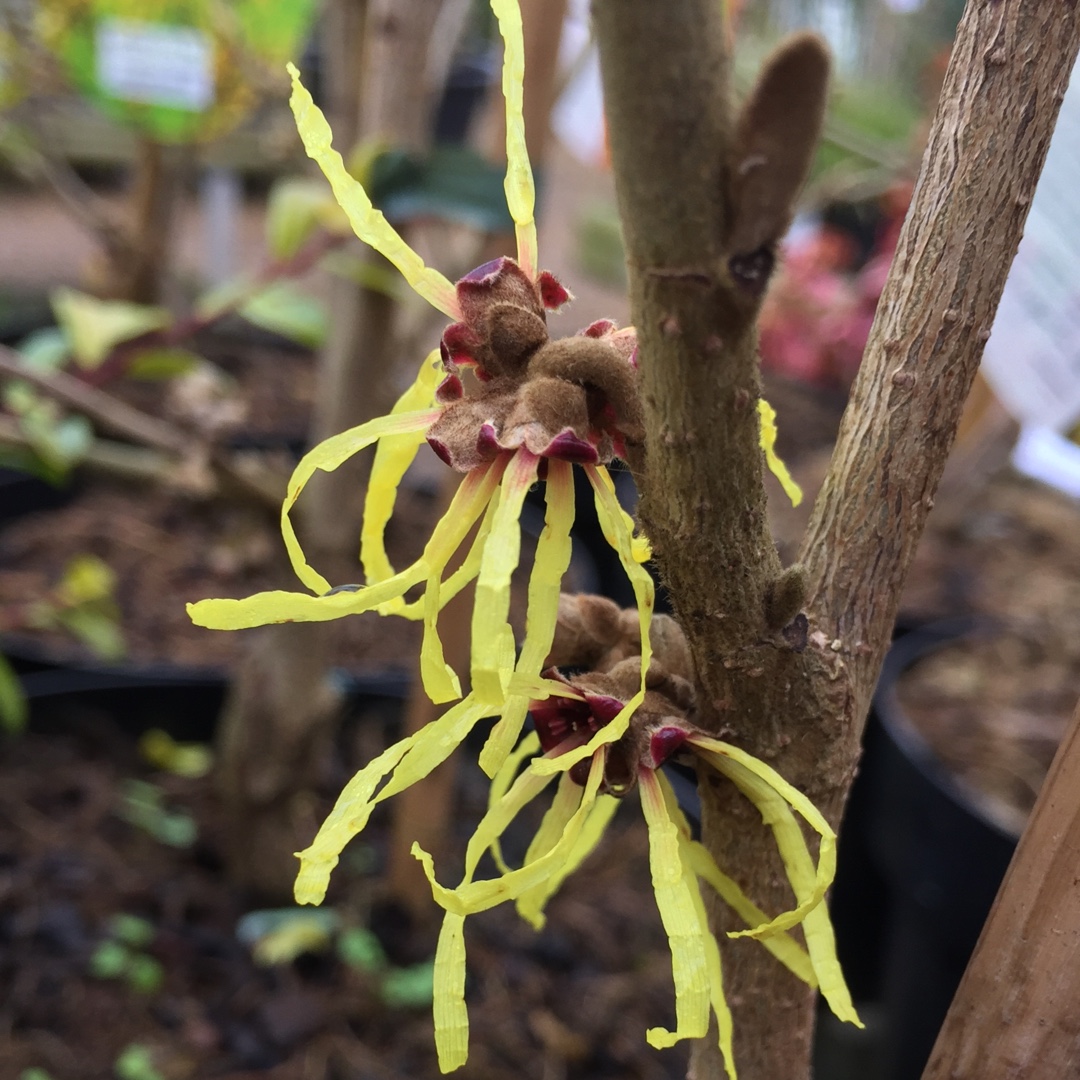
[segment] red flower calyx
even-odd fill
[[[443,460],[463,473],[492,460],[498,453],[524,447],[537,455],[583,463],[604,463],[632,452],[643,442],[644,426],[636,379],[636,336],[633,329],[617,330],[610,320],[598,321],[574,337],[552,341],[547,334],[546,313],[573,299],[570,293],[546,270],[532,280],[512,258],[504,257],[482,265],[461,279],[456,286],[463,321],[449,325],[442,336],[441,353],[447,376],[436,395],[446,408],[428,431],[428,441]],[[478,380],[475,389],[467,392],[460,372],[470,368]]]

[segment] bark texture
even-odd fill
[[[1075,1004],[1080,1000],[1080,734],[1080,706],[1061,745],[926,1068],[923,1080],[1060,1080],[1080,1073],[1080,1022]]]
[[[752,288],[769,273],[777,191],[747,191],[746,174],[785,143],[755,136],[755,122],[797,138],[769,101],[795,106],[813,79],[813,58],[779,64],[781,95],[761,84],[739,120],[726,101],[727,61],[720,7],[706,0],[687,0],[676,7],[640,0],[594,0],[613,162],[626,237],[634,321],[638,328],[649,440],[641,512],[697,665],[701,723],[765,759],[812,798],[835,825],[854,775],[868,703],[891,633],[903,581],[929,510],[1023,225],[1076,52],[1078,29],[1074,6],[1051,0],[972,0],[965,13],[912,204],[826,482],[803,545],[809,624],[806,647],[799,652],[767,624],[781,568],[765,523],[755,402],[759,392]],[[801,1080],[808,1076],[814,997],[754,942],[728,942],[725,978],[734,1013],[736,1058],[741,1080]],[[750,809],[726,787],[710,778],[702,790],[704,837],[718,863],[769,911],[789,906],[790,895],[767,834]],[[699,1080],[723,1075],[714,1040],[695,1046],[690,1073]],[[716,926],[728,930],[725,912],[716,910]]]

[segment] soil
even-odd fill
[[[394,1008],[381,999],[377,979],[326,951],[313,951],[280,966],[259,966],[236,936],[237,921],[253,904],[223,879],[219,845],[228,826],[209,783],[152,771],[140,761],[134,740],[109,718],[83,706],[62,714],[38,712],[33,731],[5,747],[0,776],[0,1074],[15,1080],[25,1068],[44,1068],[54,1080],[107,1080],[125,1047],[144,1046],[162,1080],[255,1080],[411,1080],[437,1076],[430,1004]],[[638,1077],[654,1080],[685,1075],[685,1049],[656,1053],[645,1044],[646,1028],[674,1022],[670,959],[649,883],[647,838],[635,798],[618,815],[596,856],[568,881],[550,906],[548,926],[539,935],[506,908],[470,918],[467,931],[472,1056],[460,1075],[475,1078]],[[398,920],[377,917],[378,878],[387,857],[385,819],[379,817],[350,849],[336,873],[329,900],[347,926],[373,926],[392,962],[415,960],[415,947]],[[151,992],[138,992],[119,979],[94,977],[89,964],[119,914],[136,915],[152,924],[152,938],[141,950],[162,965],[163,981]],[[169,807],[194,817],[198,839],[189,847],[168,847],[122,818],[125,786],[134,778],[156,784]],[[485,807],[486,784],[476,769],[463,775],[458,819],[461,845]],[[328,773],[325,795],[332,798],[356,763],[343,751]],[[393,730],[368,729],[342,739],[343,746],[393,737]],[[520,855],[538,820],[534,814],[528,831],[509,835],[507,853]]]
[[[1080,502],[1005,469],[993,477],[957,521],[949,515],[931,517],[905,592],[904,610],[921,619],[969,614],[982,620],[981,632],[927,657],[899,682],[899,696],[914,726],[972,794],[975,802],[1000,828],[1019,836],[1080,696]]]
[[[263,589],[300,587],[285,557],[275,512],[254,502],[210,500],[184,488],[183,483],[163,485],[79,475],[68,505],[11,523],[0,534],[0,620],[16,638],[7,642],[8,652],[40,654],[43,648],[51,661],[90,663],[95,659],[86,647],[62,633],[34,631],[21,622],[18,613],[58,584],[69,561],[79,554],[95,555],[111,568],[117,580],[115,597],[130,662],[232,669],[247,646],[247,634],[214,634],[191,625],[183,604],[210,596],[241,597]],[[302,445],[312,402],[313,360],[310,353],[254,341],[216,337],[202,345],[226,380],[230,429],[221,437],[287,475]],[[346,620],[337,636],[335,662],[350,668],[398,667],[417,643],[414,624],[374,618]],[[389,549],[408,562],[418,557],[431,525],[436,492],[421,480],[403,488],[398,511],[386,535]],[[202,394],[180,403],[176,387],[161,382],[127,382],[121,385],[123,398],[154,416],[213,407]]]

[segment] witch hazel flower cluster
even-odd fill
[[[713,1015],[729,1076],[735,1078],[731,1015],[724,996],[720,946],[708,923],[702,887],[714,889],[780,963],[821,992],[838,1017],[859,1023],[838,966],[824,895],[835,870],[835,836],[812,804],[769,766],[695,726],[694,672],[684,640],[673,619],[655,616],[648,543],[620,504],[607,466],[618,457],[636,467],[643,459],[645,424],[638,388],[636,334],[603,320],[566,339],[550,339],[546,315],[572,300],[567,288],[537,263],[533,178],[525,147],[522,107],[524,52],[518,0],[490,0],[504,41],[503,89],[507,116],[506,200],[515,225],[518,256],[485,263],[454,284],[423,262],[373,205],[331,144],[330,128],[292,67],[292,107],[307,153],[320,165],[357,236],[392,262],[415,291],[451,321],[391,413],[329,438],[304,455],[291,477],[281,512],[281,531],[294,570],[307,591],[273,590],[242,599],[205,599],[187,608],[197,625],[224,630],[291,621],[324,621],[371,612],[423,622],[419,675],[431,701],[449,705],[439,719],[385,749],[355,775],[300,858],[296,902],[321,904],[343,848],[364,829],[375,807],[428,775],[483,721],[491,725],[478,761],[491,780],[489,806],[466,848],[462,880],[452,889],[439,883],[431,856],[414,846],[444,917],[435,960],[434,1037],[441,1071],[457,1069],[468,1057],[464,924],[467,916],[509,901],[539,929],[548,899],[598,845],[618,805],[637,789],[649,832],[652,883],[672,953],[677,1027],[646,1032],[654,1047],[705,1036]],[[760,811],[775,838],[796,901],[791,910],[772,916],[758,909],[694,837],[662,769],[667,760],[679,757],[705,764],[734,784]],[[377,448],[366,492],[361,540],[364,585],[332,585],[307,559],[291,521],[291,510],[315,472],[333,470],[371,444]],[[463,479],[417,561],[395,570],[385,546],[385,528],[393,513],[399,484],[424,441]],[[621,612],[606,600],[560,596],[571,554],[575,469],[581,469],[593,492],[599,523],[632,585],[636,608]],[[520,515],[527,490],[543,483],[546,517],[529,574],[525,634],[519,643],[509,621],[511,579],[520,562]],[[468,587],[474,591],[468,691],[445,657],[437,623],[444,604]],[[507,865],[499,840],[524,807],[555,782],[555,793],[520,866]],[[761,400],[761,445],[766,462],[794,499],[800,493],[775,453],[775,414]],[[477,880],[481,857],[490,851],[499,875]],[[816,860],[810,853],[798,818],[820,837]],[[803,928],[804,946],[789,933],[797,924]]]

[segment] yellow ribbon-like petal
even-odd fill
[[[710,885],[749,927],[756,929],[769,922],[769,916],[748,898],[739,885],[719,869],[708,850],[699,842],[687,840],[685,844],[685,857],[699,877]],[[807,985],[817,988],[818,982],[806,950],[784,930],[761,938],[761,943],[774,957]]]
[[[441,578],[446,566],[490,501],[503,471],[504,461],[500,458],[484,469],[475,469],[465,476],[447,510],[439,521],[424,551],[422,561],[428,569],[424,598],[424,631],[420,660],[421,677],[427,694],[434,703],[441,703],[459,697],[461,692],[458,677],[446,662],[437,626],[440,609]]]
[[[676,1029],[673,1033],[658,1027],[647,1031],[647,1041],[655,1048],[669,1047],[682,1039],[703,1037],[707,1031],[711,1004],[706,940],[712,934],[702,930],[680,854],[678,828],[668,814],[660,785],[652,770],[642,770],[639,779],[642,806],[648,828],[652,881],[658,907],[671,950],[676,999]]]
[[[410,736],[385,750],[354,776],[342,791],[333,810],[321,828],[311,846],[296,855],[302,862],[294,887],[294,896],[298,904],[321,904],[324,899],[330,876],[346,843],[362,829],[370,813],[371,796],[381,781],[401,760],[411,747],[416,736]]]
[[[524,857],[523,865],[527,865],[549,852],[556,843],[580,803],[581,789],[567,774],[562,774],[553,802],[545,813]],[[525,892],[518,898],[516,906],[519,913],[538,930],[543,921],[537,906],[537,899],[543,897],[547,881]]]
[[[762,398],[758,399],[758,409],[760,420],[760,445],[765,454],[767,465],[779,482],[794,506],[799,506],[803,497],[802,490],[792,477],[784,462],[780,459],[775,450],[778,432],[776,424],[776,413],[770,404]]]
[[[314,592],[324,595],[330,588],[330,583],[308,564],[289,516],[292,508],[303,489],[316,471],[333,472],[344,462],[377,440],[387,436],[424,431],[439,417],[441,410],[436,409],[396,414],[377,418],[326,439],[306,453],[294,470],[289,482],[281,513],[281,530],[294,571],[303,583]]]
[[[520,553],[520,514],[525,495],[537,476],[539,457],[522,448],[513,454],[503,476],[499,502],[483,554],[477,582],[472,624],[472,656],[471,677],[473,693],[501,709],[505,700],[507,687],[515,666],[515,647],[513,631],[508,621],[511,576],[518,564]]]
[[[661,771],[659,775],[669,813],[679,829],[684,863],[693,869],[695,875],[708,883],[735,912],[752,928],[757,928],[769,922],[769,917],[748,898],[737,883],[721,871],[709,851],[699,842],[693,840],[689,824],[665,775]],[[784,930],[760,939],[763,946],[790,971],[811,987],[817,988],[818,983],[806,950]]]
[[[445,1073],[454,1071],[466,1062],[468,1055],[469,1023],[464,994],[466,974],[466,958],[463,934],[464,917],[447,911],[444,916],[436,952],[434,967],[434,994],[433,1011],[436,1047],[440,1072]]]
[[[321,596],[277,590],[258,593],[243,599],[209,599],[187,604],[187,612],[195,625],[217,630],[234,630],[287,622],[315,622],[328,621],[373,610],[386,601],[401,594],[424,579],[425,567],[418,563],[391,578],[370,587]]]
[[[327,889],[330,875],[345,845],[363,830],[375,806],[422,779],[446,759],[468,734],[477,721],[489,713],[490,709],[468,696],[435,721],[390,747],[357,773],[343,791],[309,847],[298,854],[302,864],[294,887],[297,903],[321,903]],[[376,795],[376,790],[389,773],[394,774]]]
[[[519,744],[506,758],[489,785],[488,806],[489,812],[508,791],[512,782],[516,777],[524,760],[537,754],[540,749],[539,737],[535,731],[531,731],[522,738]],[[510,873],[510,868],[503,857],[499,837],[495,837],[491,843],[490,850],[497,867],[502,874]]]
[[[362,185],[348,173],[340,154],[331,147],[332,132],[323,114],[301,83],[297,68],[290,63],[287,67],[293,87],[290,103],[307,154],[318,164],[331,185],[336,199],[345,212],[356,235],[394,264],[414,291],[451,319],[461,318],[454,285],[440,273],[426,265],[373,205]]]
[[[511,692],[499,721],[493,729],[481,752],[479,762],[486,774],[493,777],[520,735],[530,700],[533,696],[532,689],[518,690],[523,681],[537,678],[550,651],[555,632],[561,584],[570,562],[572,547],[570,534],[575,512],[572,464],[564,461],[549,460],[545,489],[546,508],[545,525],[538,540],[529,583],[525,638],[514,674],[508,688]]]
[[[718,1042],[729,1080],[737,1080],[733,1048],[733,1021],[723,988],[722,963],[718,942],[712,933],[697,877],[690,858],[691,835],[688,824],[667,778],[661,771],[655,774],[662,791],[665,809],[678,831],[679,855],[685,883],[690,895],[697,924],[703,940],[711,1006],[717,1019]]]
[[[491,0],[491,8],[497,18],[504,45],[502,85],[506,106],[506,132],[507,170],[504,185],[509,210],[516,226],[518,263],[529,277],[534,277],[538,268],[536,230],[534,218],[535,187],[526,144],[523,113],[524,49],[521,15],[518,0]]]
[[[606,540],[617,552],[634,591],[637,604],[642,645],[640,689],[611,722],[604,726],[584,745],[552,759],[540,759],[533,765],[539,771],[551,772],[567,770],[577,762],[594,754],[599,748],[620,738],[627,730],[630,718],[644,698],[646,673],[651,659],[649,632],[654,605],[655,589],[651,576],[634,556],[633,522],[619,504],[610,475],[605,467],[584,466],[594,492],[599,523]]]
[[[531,863],[495,879],[472,882],[469,873],[458,889],[446,889],[435,880],[432,857],[414,844],[411,852],[422,864],[437,903],[445,909],[464,915],[480,912],[506,901],[513,900],[545,881],[563,866],[574,849],[595,801],[603,773],[603,754],[597,754],[593,759],[589,776],[578,809],[569,821],[558,843],[548,852]],[[537,781],[549,779],[551,774],[543,775],[535,773],[535,761],[518,780],[503,801],[514,802],[515,788],[524,783],[531,785]],[[495,815],[489,823],[500,835],[513,816],[511,812],[507,815]],[[491,845],[491,836],[479,840],[478,850],[486,850]]]
[[[835,875],[835,833],[809,799],[763,762],[734,746],[706,736],[694,736],[689,741],[714,767],[732,780],[761,813],[763,820],[772,830],[788,877],[798,901],[797,907],[754,929],[734,932],[730,936],[764,937],[802,922],[809,958],[823,996],[837,1017],[861,1027],[836,955],[834,936],[824,896]],[[795,809],[820,836],[820,850],[816,869],[800,828],[790,809]]]
[[[546,920],[544,910],[549,899],[558,891],[564,880],[574,872],[597,847],[610,821],[619,807],[622,800],[602,794],[597,799],[582,829],[577,841],[562,866],[549,876],[544,883],[522,895],[517,904],[518,913],[538,930],[542,929]]]
[[[393,513],[399,485],[425,439],[425,428],[382,437],[378,443],[365,495],[360,556],[367,582],[371,584],[392,576],[394,572],[385,548],[385,529]],[[444,376],[438,350],[434,350],[425,358],[415,380],[396,402],[390,415],[398,415],[432,408],[435,391]]]
[[[477,577],[484,550],[498,504],[499,494],[497,488],[492,494],[479,529],[474,539],[467,556],[456,570],[441,584],[439,592],[439,607],[443,608]],[[383,613],[391,613],[410,620],[419,620],[424,618],[425,610],[425,600],[422,596],[402,606],[390,609],[389,604],[379,609]]]

